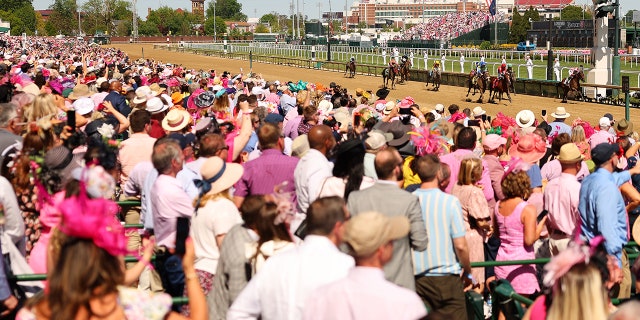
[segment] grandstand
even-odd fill
[[[427,20],[424,24],[420,23],[404,31],[401,35],[393,39],[396,40],[434,40],[447,41],[481,28],[493,22],[500,22],[506,20],[506,15],[502,13],[498,13],[495,17],[488,12],[478,11],[473,12],[461,12],[449,13],[442,16],[434,17]]]

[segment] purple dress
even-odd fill
[[[514,210],[511,215],[505,217],[498,212],[499,202],[495,208],[495,217],[497,221],[501,243],[496,259],[496,261],[505,261],[535,259],[535,254],[533,246],[524,246],[524,226],[521,221],[521,216],[523,209],[529,204],[523,200]],[[507,279],[518,294],[532,294],[540,290],[536,274],[535,264],[517,265],[495,267],[495,274],[498,279]]]

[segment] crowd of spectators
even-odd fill
[[[452,39],[497,21],[499,22],[504,20],[506,16],[500,12],[493,16],[489,12],[481,11],[470,11],[468,12],[454,12],[428,19],[425,23],[420,23],[409,28],[403,31],[401,35],[395,37],[393,40],[442,40],[444,41]]]
[[[1,36],[7,42],[0,57],[0,202],[3,210],[2,251],[12,263],[0,263],[0,303],[20,319],[405,319],[436,318],[467,319],[466,294],[476,291],[486,300],[484,316],[490,316],[491,281],[509,281],[516,292],[535,300],[526,319],[600,319],[612,314],[622,320],[636,306],[630,301],[617,312],[609,298],[629,298],[632,285],[631,264],[624,247],[630,238],[640,238],[640,222],[635,222],[640,202],[639,138],[630,121],[605,114],[596,126],[575,117],[563,106],[539,117],[529,110],[520,110],[514,118],[501,113],[490,115],[480,106],[462,110],[455,104],[417,105],[412,97],[393,97],[385,87],[375,91],[288,79],[264,79],[261,75],[227,72],[224,64],[203,71],[152,59],[132,59],[119,50],[40,37],[22,38]],[[530,264],[472,268],[470,262],[526,260],[552,256],[551,262],[540,268]],[[18,283],[7,281],[10,274],[47,273],[47,283]],[[172,305],[170,297],[189,297],[187,306]],[[123,263],[126,255],[137,257],[138,262]],[[122,224],[141,224],[143,228],[124,228]],[[132,200],[118,207],[115,201]]]

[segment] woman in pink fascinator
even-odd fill
[[[189,319],[171,311],[172,301],[170,295],[163,293],[151,293],[124,286],[125,278],[124,255],[128,253],[124,228],[116,218],[118,207],[115,202],[102,198],[91,199],[88,195],[89,191],[84,182],[79,182],[78,193],[61,201],[58,206],[62,219],[50,242],[48,260],[49,266],[47,276],[48,284],[43,294],[36,296],[22,309],[18,312],[16,319],[23,320],[47,319],[56,320],[81,319]],[[207,309],[204,295],[201,290],[195,274],[194,262],[195,258],[193,243],[188,238],[183,263],[192,319],[207,319]]]

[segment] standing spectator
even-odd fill
[[[384,278],[383,266],[392,259],[394,241],[405,237],[409,233],[410,225],[408,219],[402,216],[389,217],[377,212],[367,212],[360,214],[349,221],[345,225],[344,237],[350,253],[355,259],[356,267],[350,270],[346,278],[319,288],[311,295],[305,305],[303,319],[419,319],[426,316],[425,306],[415,292],[395,285]]]
[[[476,145],[476,133],[474,129],[469,127],[464,127],[459,132],[456,139],[454,137],[456,151],[442,156],[440,158],[442,163],[446,163],[451,169],[451,181],[458,181],[458,174],[460,170],[461,159],[465,157],[473,156],[473,151]],[[488,168],[483,164],[484,167],[480,183],[483,187],[483,192],[488,203],[494,199],[494,192],[491,186],[491,181]],[[446,192],[451,193],[454,184],[450,184],[447,188]],[[449,107],[449,112],[453,111],[452,115],[456,113],[458,109],[452,109],[452,106],[458,107],[453,105]]]
[[[326,178],[332,175],[333,164],[327,160],[327,154],[335,147],[336,142],[331,130],[327,125],[318,125],[311,128],[308,135],[310,149],[300,160],[296,166],[294,173],[295,186],[297,199],[297,209],[298,213],[303,214],[307,211],[308,205],[316,199],[320,191],[322,183]]]
[[[130,117],[130,121],[132,133],[131,136],[120,144],[120,148],[118,155],[121,166],[121,180],[122,185],[126,184],[131,170],[139,163],[143,161],[150,161],[153,150],[153,146],[156,140],[148,135],[151,124],[151,115],[147,110],[139,109],[132,113]]]
[[[183,189],[182,184],[176,177],[183,167],[184,157],[180,146],[177,141],[170,139],[155,146],[152,155],[152,162],[159,175],[155,181],[151,190],[151,201],[153,213],[153,227],[158,246],[164,246],[169,249],[175,248],[176,227],[177,217],[191,218],[194,210],[191,199]],[[166,292],[175,297],[182,296],[185,283],[183,273],[178,256],[171,255],[164,261],[158,261],[161,265],[159,269]]]
[[[365,148],[361,140],[357,139],[353,139],[342,142],[337,148],[336,155],[333,171],[333,176],[327,178],[323,181],[319,197],[336,196],[341,197],[347,201],[351,192],[365,189],[373,185],[375,180],[364,175],[364,166]]]
[[[503,55],[501,60],[501,64],[507,65],[505,64],[507,64],[506,57],[507,56]]]
[[[556,119],[548,125],[551,126],[551,132],[547,135],[550,137],[554,137],[560,133],[566,133],[571,136],[571,127],[564,122],[570,115],[565,109],[564,107],[557,107],[555,111],[550,115]]]
[[[459,72],[463,73],[465,72],[464,69],[465,58],[463,54],[461,54],[460,57],[460,65],[461,71]]]
[[[231,306],[227,315],[227,319],[255,319],[260,318],[264,320],[295,319],[301,319],[305,305],[314,290],[324,285],[346,277],[349,271],[354,265],[354,259],[339,251],[337,246],[341,244],[343,223],[349,216],[344,201],[338,197],[319,198],[310,205],[307,214],[307,227],[308,233],[302,245],[278,255],[268,259],[260,271],[250,281]]]
[[[463,320],[467,319],[465,300],[463,288],[472,283],[469,250],[465,236],[465,228],[460,203],[456,197],[445,193],[439,189],[440,182],[444,180],[440,170],[443,166],[436,155],[427,154],[414,160],[414,166],[422,182],[419,189],[413,192],[419,199],[427,233],[431,235],[430,242],[431,246],[440,250],[426,250],[422,252],[414,252],[415,270],[416,275],[415,279],[416,291],[426,305],[432,310],[438,310],[448,315],[454,320]]]
[[[466,230],[465,236],[469,249],[471,262],[484,262],[484,250],[483,245],[486,239],[491,233],[491,214],[486,200],[481,189],[477,184],[482,175],[483,168],[482,161],[477,158],[464,158],[461,163],[457,181],[452,190],[451,194],[457,197],[460,202]],[[479,287],[476,289],[479,293],[483,293],[485,278],[484,268],[476,268],[471,271],[473,276],[479,283]]]
[[[400,55],[399,51],[397,47],[394,47],[393,50],[393,56],[395,60],[396,61],[400,61],[399,59]]]
[[[386,49],[383,49],[382,52],[383,61],[383,65],[386,65],[387,64],[386,59],[387,54]]]
[[[428,59],[429,61],[428,55],[428,51],[425,50],[423,55],[424,69],[424,70],[428,70]]]
[[[611,127],[611,120],[607,117],[603,117],[599,119],[599,129],[589,137],[588,141],[591,149],[598,145],[602,143],[616,143],[616,137],[612,134],[609,131]]]
[[[365,144],[366,152],[363,161],[364,168],[364,172],[365,176],[372,178],[377,181],[378,177],[375,170],[374,161],[377,153],[387,148],[387,140],[385,135],[380,131],[375,130],[370,132],[364,143]]]
[[[212,157],[206,160],[202,167],[202,180],[200,180],[200,194],[195,202],[196,212],[192,219],[191,228],[196,258],[194,267],[204,294],[208,295],[212,287],[220,255],[220,249],[224,238],[232,227],[243,222],[238,210],[230,198],[229,189],[239,180],[243,173],[243,169],[241,165],[233,163],[226,163],[218,157]],[[190,310],[183,308],[183,313],[188,316]]]
[[[550,254],[553,256],[566,249],[569,242],[573,237],[579,222],[579,214],[578,209],[580,186],[576,176],[582,165],[583,157],[575,144],[567,143],[560,148],[560,153],[557,160],[561,163],[562,173],[558,178],[549,181],[544,190],[544,209],[548,211],[547,228],[549,232],[549,244]]]
[[[258,129],[258,138],[262,153],[257,159],[244,163],[244,173],[236,185],[236,189],[234,193],[234,202],[239,208],[244,198],[249,195],[263,195],[273,193],[276,186],[281,185],[285,186],[281,192],[295,192],[294,172],[298,163],[298,158],[287,156],[282,153],[284,148],[284,140],[281,134],[281,130],[277,125],[270,123],[266,123]]]
[[[556,81],[560,81],[562,80],[561,75],[561,66],[558,58],[556,57],[554,61],[554,65],[553,67],[556,80]]]
[[[131,110],[130,106],[128,105],[125,97],[121,94],[122,90],[122,83],[116,80],[111,83],[109,88],[109,92],[103,101],[107,101],[111,103],[116,110],[121,113],[124,117],[128,117]]]
[[[440,63],[442,67],[442,70],[440,71],[444,72],[445,70],[446,55],[447,54],[443,52],[443,53],[441,57]]]
[[[214,133],[207,133],[198,139],[199,147],[199,157],[193,161],[185,164],[185,167],[190,170],[200,178],[201,178],[201,173],[200,173],[202,166],[206,160],[212,157],[218,157],[224,160],[227,160],[229,147],[225,143],[224,138],[220,134]]]
[[[3,163],[3,152],[11,146],[15,145],[22,142],[22,136],[20,136],[22,130],[22,126],[18,124],[22,121],[22,112],[18,112],[19,108],[14,103],[0,103],[0,163]]]
[[[640,166],[635,167],[629,171],[623,171],[615,175],[611,174],[617,168],[621,152],[618,144],[601,143],[591,150],[592,159],[596,166],[596,171],[585,178],[580,189],[578,209],[580,213],[582,234],[589,240],[599,235],[605,237],[605,248],[607,253],[616,257],[618,266],[622,271],[624,275],[618,282],[619,290],[612,290],[615,297],[624,298],[630,296],[631,280],[628,257],[623,249],[628,240],[628,219],[624,200],[618,188],[619,182],[625,182],[631,180],[631,174],[635,174],[640,171]]]
[[[527,54],[525,58],[525,64],[527,69],[528,77],[529,79],[533,79],[533,68],[534,64],[530,56],[530,55]]]
[[[577,146],[586,161],[591,159],[590,151],[591,149],[586,137],[584,128],[580,125],[574,125],[572,129],[571,137],[571,141]]]
[[[500,158],[503,154],[505,150],[505,146],[507,142],[507,139],[496,134],[487,134],[482,142],[484,153],[483,159],[487,165],[492,187],[494,192],[494,196],[496,201],[504,199],[504,195],[501,189],[501,182],[504,175],[504,168],[500,162]]]
[[[348,205],[349,212],[353,215],[369,211],[377,211],[389,216],[405,216],[411,221],[411,230],[408,236],[394,242],[394,251],[392,259],[384,268],[386,278],[396,284],[412,290],[415,288],[411,255],[411,248],[417,251],[424,251],[427,247],[428,239],[419,204],[417,197],[404,190],[400,189],[399,185],[402,181],[402,169],[403,161],[398,151],[392,147],[377,153],[375,161],[375,167],[379,180],[372,186],[364,190],[352,192],[349,198]]]
[[[535,259],[535,254],[533,245],[539,236],[548,217],[544,217],[541,222],[536,222],[537,213],[535,207],[525,201],[531,194],[530,180],[527,174],[529,164],[515,157],[510,161],[508,170],[502,182],[502,190],[506,198],[496,204],[495,214],[496,230],[500,238],[501,242],[496,261],[522,260]],[[495,267],[495,274],[498,279],[508,279],[517,293],[523,295],[529,295],[539,291],[535,265],[527,264],[526,265],[502,266]]]

